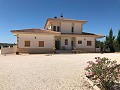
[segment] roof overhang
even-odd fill
[[[102,38],[106,36],[101,35],[96,35],[96,38],[99,38],[97,39]]]
[[[23,34],[36,34],[49,35],[60,35],[60,32],[50,31],[52,30],[48,30],[34,29],[25,29],[23,30],[11,30],[11,31],[14,35]]]
[[[61,33],[61,36],[68,36],[75,37],[79,36],[84,37],[89,37],[102,38],[105,36],[97,34],[90,33],[82,32],[81,34],[75,33]]]
[[[95,35],[89,35],[77,34],[62,34],[59,36],[65,36],[76,37],[80,37],[78,36],[83,37],[92,37],[99,38],[103,38],[105,36]]]
[[[83,24],[87,22],[86,20],[77,20],[71,19],[59,18],[48,18],[45,24],[44,28],[52,22],[81,22]]]

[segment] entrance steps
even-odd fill
[[[77,54],[78,53],[89,53],[87,51],[78,49],[79,50],[56,50],[56,52],[54,53],[58,54],[62,53],[61,54],[73,53]]]
[[[77,53],[87,53],[87,51],[83,50],[72,50],[72,52],[76,54]]]
[[[73,53],[72,50],[56,50],[57,55],[58,54],[63,53],[61,54]]]

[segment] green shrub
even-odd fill
[[[92,79],[93,82],[94,80],[94,84],[99,84],[100,86],[106,90],[111,90],[111,86],[113,85],[117,82],[119,82],[120,76],[120,64],[117,64],[117,61],[113,60],[115,61],[108,60],[110,59],[104,57],[104,58],[97,57],[95,58],[96,60],[95,62],[91,61],[87,62],[88,64],[88,66],[84,69],[88,72],[86,72],[86,76],[91,79]]]

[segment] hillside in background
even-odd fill
[[[10,45],[8,46],[12,45],[15,45],[15,42],[14,44],[10,43],[0,43],[0,45]]]

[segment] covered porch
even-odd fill
[[[58,50],[72,50],[76,49],[76,38],[74,37],[66,37],[56,36],[55,39],[55,49]]]

